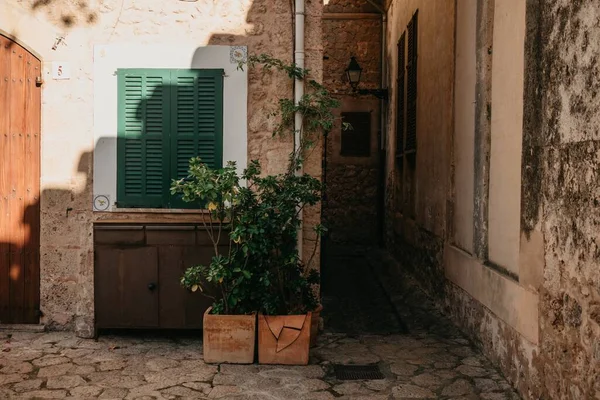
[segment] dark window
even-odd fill
[[[399,158],[403,155],[404,149],[404,141],[405,105],[405,61],[406,33],[404,32],[401,36],[398,45],[398,49],[397,88],[396,117],[396,157]]]
[[[117,207],[180,208],[197,208],[198,205],[184,203],[179,196],[170,195],[171,180],[187,176],[189,159],[198,156],[213,169],[222,167],[223,119],[223,69],[198,70],[122,69],[118,73]]]
[[[418,10],[413,16],[407,27],[408,35],[407,86],[407,98],[406,127],[406,136],[404,149],[406,153],[412,153],[416,152],[417,144],[417,74],[418,30]]]
[[[344,130],[342,127],[341,138],[341,155],[345,156],[370,157],[371,137],[371,114],[368,112],[341,112],[342,122],[350,124],[350,128]]]

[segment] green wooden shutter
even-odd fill
[[[118,130],[117,161],[117,207],[145,207],[158,208],[165,207],[168,201],[170,179],[169,168],[170,144],[168,139],[170,120],[170,92],[169,87],[170,73],[166,70],[139,70],[126,69],[118,71]]]
[[[209,70],[173,70],[171,76],[172,85],[171,134],[171,179],[180,179],[187,176],[190,158],[198,156],[211,168],[222,168],[223,140],[223,77],[224,71],[220,69],[211,69]],[[186,203],[177,196],[172,196],[170,206],[174,208],[197,208],[202,205]]]

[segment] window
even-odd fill
[[[401,158],[404,151],[404,135],[405,129],[404,125],[405,121],[405,70],[406,66],[405,61],[406,33],[404,32],[401,36],[398,45],[398,54],[397,58],[398,62],[397,71],[397,91],[396,114],[396,155],[400,165],[402,162]]]
[[[396,117],[396,160],[397,172],[395,182],[395,208],[408,217],[415,218],[416,168],[417,132],[417,91],[418,9],[413,15],[406,29],[402,34],[398,42],[398,61]]]
[[[340,154],[343,156],[368,157],[370,156],[371,140],[371,114],[368,112],[341,112],[342,121],[350,124],[351,128],[344,130],[342,128],[341,137],[341,150]]]
[[[417,76],[418,22],[418,10],[413,16],[407,27],[408,35],[407,92],[406,131],[406,136],[404,149],[406,153],[412,153],[416,152],[417,146]]]
[[[187,176],[189,159],[197,155],[212,168],[222,168],[223,140],[223,69],[191,70],[122,69],[118,72],[118,129],[117,158],[117,206],[121,208],[194,208],[198,206],[183,202],[179,197],[170,195],[171,180]]]

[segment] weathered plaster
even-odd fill
[[[443,269],[443,245],[445,238],[447,222],[447,200],[449,192],[452,136],[454,125],[453,109],[454,89],[454,45],[455,13],[454,2],[442,2],[422,0],[398,1],[392,2],[388,12],[388,24],[386,57],[390,63],[387,78],[391,93],[388,111],[386,166],[387,179],[386,194],[386,219],[393,218],[387,222],[386,241],[389,249],[404,260],[433,293],[443,289],[444,276]],[[418,32],[417,145],[416,164],[414,168],[414,186],[408,170],[408,160],[403,169],[398,169],[394,151],[396,144],[395,132],[397,89],[397,42],[417,8],[419,12]],[[407,201],[409,189],[414,191],[414,205]]]
[[[388,13],[388,25],[386,57],[390,60],[395,60],[397,56],[397,43],[415,11],[419,10],[418,54],[417,139],[415,209],[415,219],[422,228],[438,236],[442,236],[446,223],[445,207],[446,205],[449,157],[448,151],[453,125],[454,49],[454,19],[447,17],[455,14],[454,2],[436,2],[412,0],[410,1],[394,1]],[[392,62],[389,69],[388,82],[392,94],[388,112],[388,150],[385,170],[390,171],[395,168],[395,147],[396,91],[397,62]]]
[[[495,1],[493,39],[491,124],[490,180],[489,187],[489,208],[488,213],[489,223],[489,260],[514,274],[519,275],[520,209],[521,169],[520,155],[522,150],[524,55],[525,25],[525,2],[520,0]]]
[[[476,89],[474,149],[474,202],[473,225],[473,252],[480,259],[488,259],[488,227],[490,158],[491,126],[491,112],[493,33],[494,9],[495,0],[477,0],[476,65],[477,76],[476,81]]]
[[[477,3],[470,0],[459,0],[456,4],[456,46],[455,65],[454,130],[453,151],[454,175],[459,178],[454,180],[453,215],[452,227],[454,235],[452,239],[457,246],[471,254],[473,250],[474,179],[462,179],[462,177],[474,177],[475,157],[474,151],[475,139],[476,84],[477,62],[476,52],[477,24]]]
[[[445,266],[446,278],[464,290],[476,300],[493,312],[496,317],[501,319],[534,344],[538,344],[538,294],[527,290],[511,279],[484,265],[480,261],[459,249],[452,246],[445,246]]]

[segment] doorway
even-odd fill
[[[39,200],[40,194],[40,167],[41,89],[38,84],[41,74],[41,61],[18,43],[0,34],[0,324],[34,324],[39,322],[40,288],[40,264],[39,260],[40,214]]]

